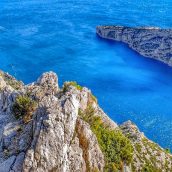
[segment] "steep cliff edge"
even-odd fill
[[[77,172],[118,171],[124,170],[129,172],[132,171],[172,171],[172,155],[145,137],[134,124],[129,121],[119,126],[108,117],[98,105],[96,98],[92,95],[91,91],[84,87],[79,86],[74,82],[68,82],[64,83],[63,87],[59,89],[58,82],[58,78],[56,74],[52,72],[44,73],[36,82],[26,85],[7,74],[1,71],[0,74],[0,160],[0,172],[65,172]]]
[[[96,31],[99,36],[103,38],[119,41],[123,42],[129,45],[129,47],[146,57],[152,58],[161,61],[170,66],[172,66],[172,29],[164,29],[149,27],[135,28],[119,26],[97,26]]]

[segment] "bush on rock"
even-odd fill
[[[36,110],[37,106],[37,103],[29,97],[24,95],[21,95],[17,97],[15,102],[14,103],[12,107],[12,111],[16,119],[19,119],[22,118],[26,124],[28,122],[32,119],[33,112]]]

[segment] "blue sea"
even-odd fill
[[[52,70],[58,73],[60,86],[65,80],[75,80],[81,85],[89,87],[98,99],[99,104],[109,116],[120,124],[127,120],[131,120],[139,126],[140,130],[144,132],[146,136],[159,144],[165,148],[172,148],[172,68],[169,67],[157,61],[143,57],[129,48],[124,44],[105,40],[98,38],[95,33],[95,27],[98,25],[113,25],[136,26],[156,26],[169,29],[172,25],[172,1],[170,0],[82,0],[0,0],[0,69],[10,73],[27,84],[35,80],[43,72]]]

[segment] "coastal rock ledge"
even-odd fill
[[[129,47],[136,51],[140,54],[146,57],[152,58],[158,60],[167,64],[172,67],[172,29],[162,29],[155,27],[144,27],[136,28],[120,26],[97,26],[96,31],[99,36],[103,38],[123,42],[129,45]]]
[[[128,121],[119,126],[107,116],[99,106],[96,99],[92,94],[90,90],[84,87],[79,86],[76,82],[65,82],[61,89],[58,84],[58,78],[56,74],[52,72],[45,73],[35,82],[25,85],[8,74],[0,71],[0,172],[100,172],[117,172],[115,171],[136,172],[146,171],[155,172],[168,172],[172,171],[172,157],[168,150],[163,149],[158,145],[146,138],[142,132],[140,132],[136,125]]]

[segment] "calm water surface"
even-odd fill
[[[0,69],[6,71],[27,83],[34,81],[42,72],[52,70],[58,73],[61,86],[65,80],[75,80],[80,84],[89,87],[98,98],[100,104],[104,111],[108,113],[111,118],[120,123],[129,119],[135,122],[148,137],[157,142],[164,147],[172,147],[172,68],[153,60],[142,57],[123,44],[119,43],[111,42],[97,38],[95,34],[95,29],[96,25],[109,24],[113,24],[131,26],[157,26],[169,29],[172,25],[172,0],[120,0],[116,1],[108,0],[76,0],[0,0]]]

